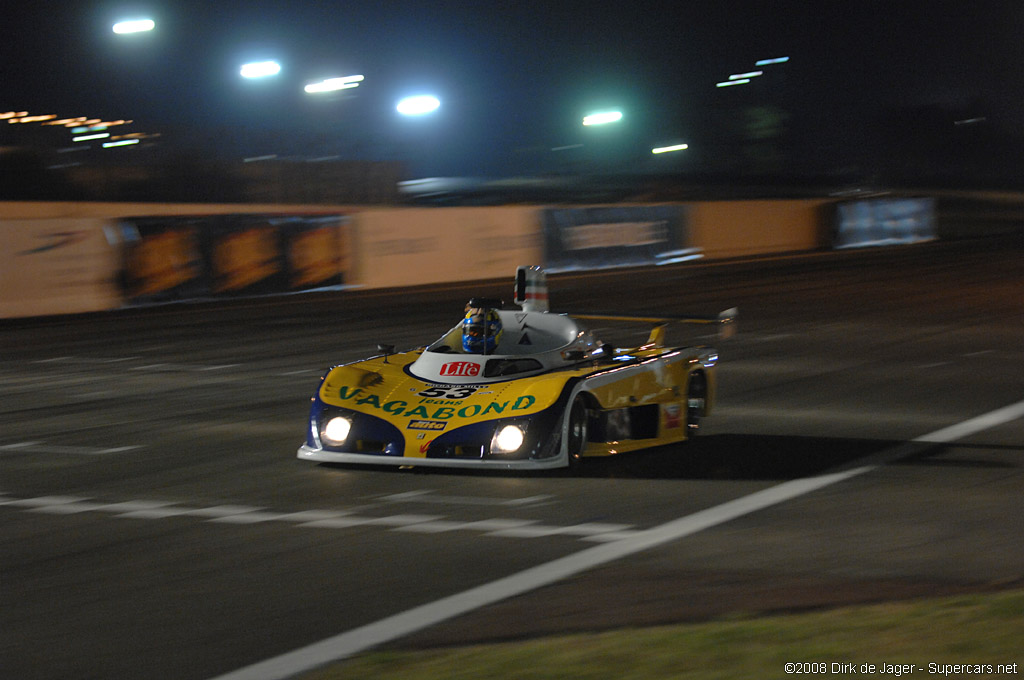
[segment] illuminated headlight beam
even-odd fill
[[[684,150],[688,149],[688,144],[679,144],[670,146],[654,148],[652,150],[652,154],[660,154]]]
[[[113,27],[113,32],[119,34],[127,34],[151,31],[155,29],[155,22],[151,19],[136,19],[117,22]]]
[[[503,426],[497,430],[493,436],[490,449],[491,453],[504,454],[509,454],[518,451],[525,441],[525,431],[520,425],[510,424]]]
[[[346,441],[351,431],[352,421],[342,416],[334,416],[322,426],[321,437],[326,444],[333,446],[340,446]]]

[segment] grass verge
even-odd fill
[[[1007,678],[1024,674],[1024,589],[1004,592],[854,607],[805,613],[731,619],[700,623],[551,637],[512,642],[415,651],[372,651],[301,677],[305,680],[608,680],[780,678],[804,675],[855,675],[879,678],[910,676],[934,678]],[[802,673],[786,672],[786,663],[802,663]],[[861,664],[874,664],[874,673]]]

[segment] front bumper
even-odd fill
[[[515,470],[541,470],[565,467],[567,463],[564,456],[558,455],[544,459],[499,459],[495,458],[481,459],[429,458],[350,453],[324,450],[304,445],[298,449],[297,456],[300,460],[328,463],[393,466],[407,466],[474,469]]]
[[[310,413],[306,442],[297,452],[298,459],[320,462],[372,465],[440,467],[472,469],[539,470],[563,467],[568,464],[562,448],[560,408],[552,408],[527,417],[505,418],[465,424],[430,439],[408,439],[402,429],[394,424],[372,415],[325,405],[315,400]],[[516,452],[492,453],[491,446],[497,430],[504,425],[517,425],[523,430],[524,437],[521,447]],[[351,428],[344,444],[332,445],[324,441],[321,432],[322,425],[336,415],[351,421]],[[404,455],[414,446],[419,446],[419,455]]]

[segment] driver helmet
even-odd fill
[[[462,323],[462,347],[467,353],[488,354],[494,352],[504,330],[497,310],[469,307]]]

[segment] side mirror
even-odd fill
[[[387,358],[395,353],[395,345],[389,344],[378,344],[377,348],[384,356],[384,363],[388,363]]]

